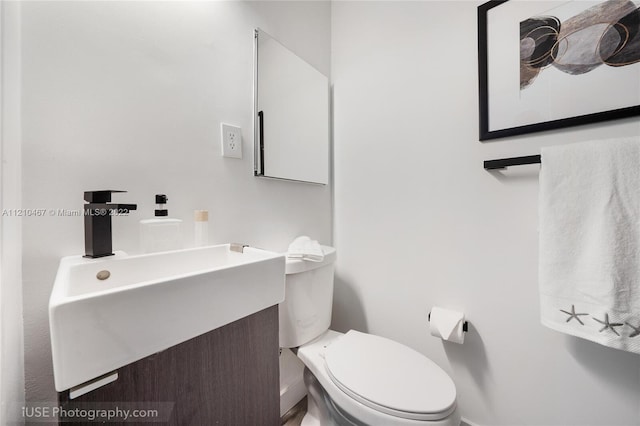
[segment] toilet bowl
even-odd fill
[[[444,370],[422,354],[393,340],[352,330],[344,334],[329,329],[333,289],[333,266],[336,254],[334,248],[323,246],[325,257],[323,263],[287,259],[285,293],[285,300],[279,306],[281,347],[297,348],[297,356],[305,364],[304,377],[308,398],[308,409],[301,426],[363,425],[382,426],[420,425],[457,426],[461,423],[456,403],[456,391],[454,383]]]
[[[456,404],[456,391],[453,382],[443,370],[430,360],[412,349],[388,339],[352,330],[344,334],[329,330],[318,338],[298,348],[298,357],[302,360],[312,377],[305,378],[309,394],[307,415],[303,421],[302,426],[359,425],[382,425],[386,426],[405,425],[420,425],[457,426],[461,423]],[[312,392],[308,389],[313,386],[317,387]],[[318,382],[313,384],[313,378]],[[318,407],[313,406],[319,402]]]

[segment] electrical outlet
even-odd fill
[[[227,124],[221,123],[222,156],[225,157],[242,159],[242,139],[241,128]]]

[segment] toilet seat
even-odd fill
[[[446,373],[432,361],[420,353],[397,342],[381,337],[351,330],[328,346],[324,355],[324,364],[329,377],[338,388],[355,400],[379,412],[406,419],[427,421],[443,419],[451,414],[456,408],[456,392],[454,383]]]

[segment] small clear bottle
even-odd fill
[[[208,216],[208,210],[194,210],[194,237],[195,247],[200,247],[209,245]]]

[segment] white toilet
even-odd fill
[[[389,339],[352,330],[344,334],[329,330],[332,309],[334,265],[336,254],[335,248],[323,246],[325,256],[322,262],[287,259],[285,299],[279,306],[280,346],[284,348],[298,348],[297,355],[305,365],[304,378],[308,396],[308,409],[301,426],[364,425],[377,426],[418,425],[459,426],[460,415],[457,409],[455,385],[446,372],[419,352]]]

